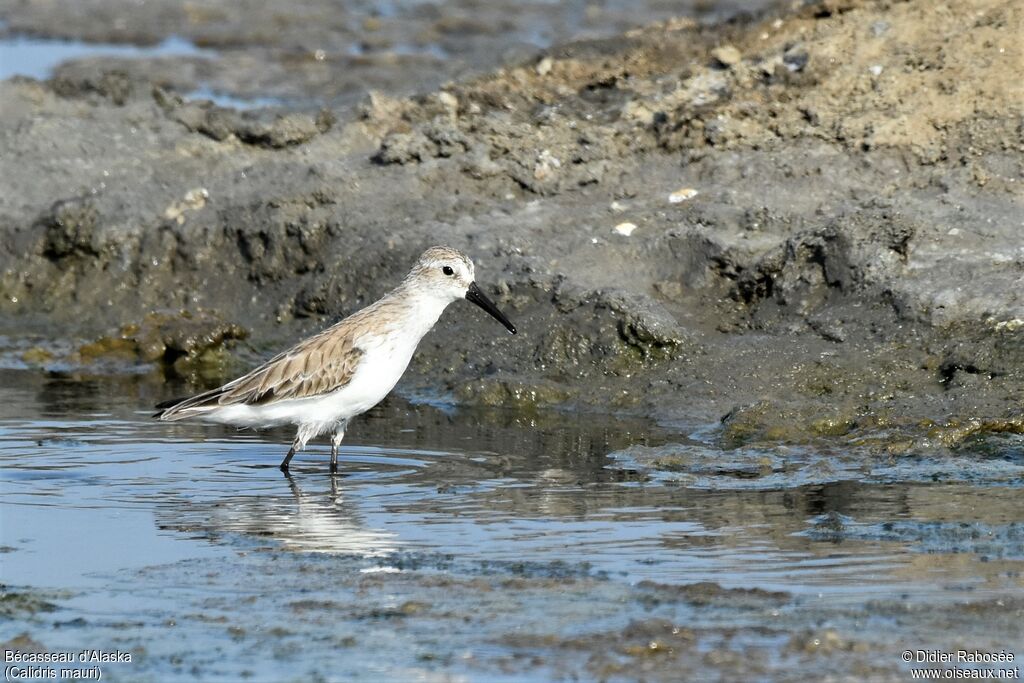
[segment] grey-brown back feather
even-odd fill
[[[381,321],[388,322],[388,313],[396,314],[398,303],[393,297],[385,298],[279,354],[247,374],[217,388],[180,401],[155,414],[161,420],[174,420],[189,417],[187,412],[238,404],[257,405],[284,400],[308,398],[332,392],[342,388],[350,382],[364,353],[358,345],[359,340],[367,333],[384,333],[383,329],[376,329]]]

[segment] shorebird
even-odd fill
[[[212,390],[187,398],[157,404],[155,417],[166,422],[194,418],[209,422],[254,428],[294,425],[298,432],[279,468],[288,475],[290,461],[312,438],[332,431],[331,472],[337,473],[338,450],[349,421],[379,403],[399,381],[422,337],[429,332],[450,303],[462,297],[477,305],[504,325],[514,335],[517,329],[476,284],[474,264],[466,255],[449,247],[432,247],[423,253],[401,283],[381,299],[285,351],[245,375]]]

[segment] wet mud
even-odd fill
[[[712,15],[665,19],[609,37],[619,24],[605,22],[590,40],[543,46],[524,57],[407,97],[400,88],[377,90],[346,110],[322,96],[317,107],[237,109],[189,98],[189,90],[133,70],[146,59],[71,62],[83,75],[4,81],[1,308],[8,327],[96,340],[157,310],[205,311],[246,328],[258,356],[363,306],[394,285],[417,251],[435,242],[468,249],[489,292],[514,314],[524,334],[505,340],[481,317],[456,306],[426,341],[404,384],[406,394],[433,390],[461,403],[527,403],[630,412],[666,421],[702,423],[725,416],[725,440],[795,442],[855,434],[895,450],[960,439],[960,425],[1018,433],[1024,359],[1020,225],[1019,43],[1007,28],[1021,21],[1015,3],[981,0],[933,13],[927,3],[818,2],[790,11],[768,6],[717,23]],[[227,49],[215,36],[229,16],[182,17],[196,8],[158,3],[105,36],[82,24],[68,38],[149,42],[182,35],[209,49]],[[12,6],[1,11],[8,33],[45,35],[45,11]],[[164,21],[143,20],[149,11],[165,11]],[[98,18],[118,3],[97,3]]]

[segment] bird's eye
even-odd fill
[[[446,265],[442,267],[442,272],[447,276],[451,276],[455,273],[452,267]]]

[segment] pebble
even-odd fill
[[[209,196],[209,192],[204,188],[197,188],[187,192],[182,201],[174,202],[165,210],[164,217],[170,220],[174,220],[179,224],[183,224],[185,219],[184,215],[187,210],[198,210],[204,207]]]
[[[551,70],[553,66],[553,60],[549,57],[545,57],[540,60],[536,66],[536,73],[541,76],[547,75]]]
[[[742,58],[740,51],[735,47],[731,45],[723,45],[712,50],[711,55],[716,60],[722,65],[726,67],[731,67],[739,63]]]
[[[638,225],[630,222],[622,222],[615,226],[613,230],[618,234],[625,236],[629,236],[634,232]]]
[[[553,156],[549,149],[544,149],[538,156],[534,170],[534,178],[541,181],[545,180],[553,174],[553,172],[561,167],[561,162],[557,157]]]
[[[441,105],[451,112],[457,111],[458,107],[458,101],[456,97],[450,93],[442,91],[438,95],[438,99]]]
[[[995,330],[1006,330],[1012,332],[1016,331],[1024,327],[1024,320],[1019,319],[1015,319],[998,322],[995,326]]]
[[[698,195],[698,190],[691,188],[681,188],[669,194],[668,201],[673,204],[681,203],[690,199]]]

